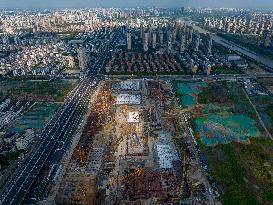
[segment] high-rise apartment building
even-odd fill
[[[172,43],[173,37],[172,33],[169,33],[168,40],[168,53],[172,53],[173,51],[172,45],[173,41]]]
[[[152,35],[152,48],[155,49],[156,48],[157,40],[157,36],[156,32],[153,32]]]
[[[182,33],[180,43],[180,53],[183,53],[185,51],[186,47],[186,38],[184,34],[185,33]]]
[[[144,36],[143,49],[146,53],[148,51],[148,47],[149,45],[148,46],[149,42],[149,34],[150,33],[146,32],[145,31]]]
[[[196,53],[197,52],[199,51],[200,39],[200,34],[196,32],[194,36],[193,45],[193,49]]]
[[[85,48],[81,47],[77,49],[78,56],[79,66],[79,67],[81,71],[85,71],[87,69],[89,60],[87,52]]]
[[[212,50],[212,38],[211,34],[208,33],[206,36],[205,41],[204,39],[205,52],[206,54],[210,54]]]
[[[162,30],[160,30],[159,34],[160,42],[161,47],[162,46],[164,42],[164,35]]]
[[[132,49],[132,36],[131,32],[127,32],[127,49],[130,50]]]

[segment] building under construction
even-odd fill
[[[206,201],[202,189],[204,182],[200,173],[200,167],[192,165],[196,163],[193,151],[188,142],[184,131],[183,110],[178,105],[170,84],[162,81],[154,80],[132,79],[124,81],[112,79],[104,82],[101,86],[100,91],[91,106],[89,114],[79,142],[74,151],[62,181],[55,201],[59,204],[141,204],[171,204],[175,202],[180,203],[190,200],[197,200]]]

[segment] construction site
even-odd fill
[[[102,82],[95,100],[91,104],[88,116],[78,143],[67,166],[66,171],[62,178],[54,200],[56,204],[110,204],[182,204],[220,204],[217,193],[211,185],[200,161],[200,154],[196,148],[183,110],[180,106],[172,90],[171,84],[164,81],[155,80],[131,79],[122,81],[117,79],[110,79]]]

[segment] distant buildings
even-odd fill
[[[209,34],[206,34],[206,38],[204,40],[204,49],[206,54],[211,54],[212,48],[212,38],[211,34],[207,33]]]
[[[214,28],[224,31],[228,33],[241,34],[258,35],[262,36],[265,30],[272,34],[273,32],[273,17],[271,14],[264,12],[256,13],[258,12],[250,12],[247,14],[237,13],[239,14],[235,15],[216,17],[204,17],[204,21],[203,23],[205,27]]]
[[[160,42],[160,46],[162,46],[164,42],[164,35],[162,30],[160,30],[159,33]]]
[[[273,45],[273,40],[272,42],[273,38],[271,37],[273,37],[272,33],[268,30],[264,30],[262,36],[261,42],[261,46],[265,47],[269,47]]]
[[[130,50],[132,49],[132,34],[129,32],[127,32],[127,49]]]
[[[172,53],[173,50],[172,45],[172,41],[173,37],[171,33],[170,33],[168,37],[168,53]]]
[[[157,45],[157,35],[154,31],[152,34],[152,48],[155,49]]]
[[[144,35],[144,31],[143,24],[142,22],[140,25],[140,39],[143,39]]]
[[[184,34],[181,35],[180,46],[180,53],[183,53],[186,49],[186,38]]]
[[[169,21],[165,22],[159,22],[157,19],[152,21],[155,23],[147,23],[144,21],[140,23],[134,27],[130,27],[131,31],[126,33],[127,44],[127,50],[133,51],[141,46],[144,52],[155,52],[153,51],[172,53],[182,53],[189,49],[198,53],[201,39],[200,34],[196,31],[190,26],[185,25],[182,21],[173,22]],[[211,52],[212,41],[211,37],[207,39],[206,46],[207,49],[206,54]],[[134,45],[132,45],[132,39],[134,39]],[[143,25],[147,25],[146,27]],[[134,35],[133,37],[132,32]]]
[[[232,34],[248,36],[252,39],[254,44],[257,44],[256,39],[259,39],[258,42],[259,45],[264,48],[273,48],[273,17],[272,13],[265,11],[261,12],[251,11],[245,13],[239,12],[235,13],[230,11],[232,14],[224,16],[214,15],[216,16],[209,15],[209,17],[204,17],[203,25],[208,28],[213,29],[217,29],[223,32]],[[254,39],[253,36],[258,36]]]
[[[193,38],[193,28],[191,27],[186,27],[187,35],[188,44],[190,44],[192,42]]]
[[[196,53],[197,52],[199,51],[200,39],[200,35],[197,31],[194,36],[193,45],[193,49]]]
[[[149,45],[149,34],[150,33],[146,32],[145,31],[144,36],[143,49],[146,53],[148,51]]]
[[[85,71],[87,69],[89,60],[89,56],[85,49],[86,48],[81,47],[80,48],[79,47],[77,51],[78,55],[79,67],[81,71]]]
[[[80,57],[80,66],[83,70],[86,66],[86,61],[82,60],[84,55],[78,55],[77,47],[85,45],[86,52],[96,53],[100,53],[100,48],[103,42],[110,37],[113,27],[124,25],[124,21],[118,21],[116,19],[128,17],[131,11],[125,11],[121,9],[115,9],[111,10],[105,9],[64,9],[49,10],[45,12],[33,9],[29,10],[28,9],[22,10],[19,9],[11,13],[2,9],[0,13],[0,75],[11,75],[15,76],[28,75],[58,75],[67,74],[66,70],[75,69],[78,65],[78,57]],[[101,16],[111,17],[111,21],[109,18],[101,18]]]

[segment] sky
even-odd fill
[[[204,7],[231,7],[246,8],[273,9],[273,0],[0,0],[0,8],[61,8],[67,8],[90,7],[144,7],[148,6],[165,7],[179,7],[183,6]]]

